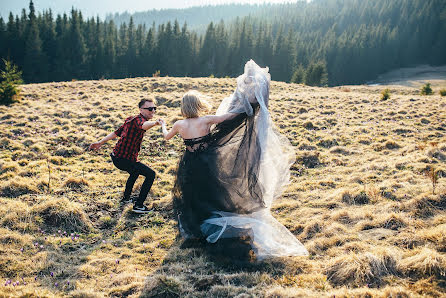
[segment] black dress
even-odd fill
[[[260,151],[256,140],[255,121],[256,113],[249,117],[244,113],[232,119],[219,124],[206,136],[192,139],[184,139],[186,149],[179,163],[174,190],[174,205],[179,224],[181,234],[186,238],[198,238],[207,237],[200,227],[206,219],[217,216],[215,212],[221,211],[242,214],[248,214],[267,207],[262,200],[262,188],[257,180],[259,168]],[[258,104],[253,107],[258,112]]]
[[[270,208],[273,200],[280,197],[285,185],[289,183],[290,167],[294,161],[294,151],[289,141],[274,128],[268,109],[269,85],[270,79],[268,70],[260,68],[251,60],[245,66],[245,74],[237,79],[237,89],[234,94],[222,101],[217,114],[230,112],[238,115],[215,126],[208,135],[198,138],[184,140],[186,149],[178,164],[177,174],[173,192],[174,206],[180,232],[184,238],[204,238],[212,244],[222,238],[249,236],[252,247],[258,259],[275,256],[304,255],[308,254],[304,246],[281,224],[271,215]]]

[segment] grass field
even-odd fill
[[[181,97],[188,89],[197,89],[209,98],[215,110],[222,99],[232,93],[235,87],[235,79],[160,77],[22,85],[22,100],[10,106],[0,107],[0,296],[37,296],[100,297],[105,296],[180,297],[236,297],[325,297],[390,297],[445,296],[446,292],[446,99],[437,93],[446,83],[433,85],[435,94],[428,96],[420,95],[420,89],[400,86],[348,86],[321,88],[277,82],[272,83],[270,105],[271,115],[277,127],[295,146],[296,162],[292,168],[292,181],[283,196],[274,203],[272,213],[309,249],[310,257],[291,257],[258,262],[224,254],[226,242],[220,245],[184,244],[178,236],[171,203],[171,192],[178,159],[184,149],[180,138],[165,143],[158,127],[147,132],[140,155],[141,161],[150,165],[158,174],[148,200],[154,212],[142,216],[132,214],[130,205],[118,205],[127,175],[113,167],[109,157],[114,142],[110,142],[97,152],[86,152],[88,145],[113,131],[128,116],[138,113],[137,104],[141,98],[152,97],[158,101],[158,116],[166,119],[169,126],[181,117],[179,107]],[[390,88],[390,100],[381,100],[381,91]]]

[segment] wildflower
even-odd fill
[[[34,280],[36,281],[37,280],[37,276],[35,276]]]
[[[19,250],[22,252],[25,250],[22,248]]]
[[[59,235],[61,232],[61,230],[58,230]]]
[[[68,287],[70,284],[70,282],[68,280],[67,283]]]
[[[56,281],[54,285],[57,287],[58,285],[58,283]]]
[[[55,276],[54,275],[54,273],[52,272],[50,272],[51,277]]]
[[[45,247],[42,245],[40,245],[40,248],[43,249]]]
[[[116,263],[117,264],[119,264],[119,260],[117,258]]]

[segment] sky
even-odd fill
[[[103,18],[109,13],[122,12],[126,11],[131,12],[144,11],[156,9],[181,8],[185,8],[195,6],[212,5],[216,5],[232,3],[257,4],[268,3],[284,3],[297,2],[300,0],[33,0],[37,13],[51,8],[54,14],[69,12],[73,7],[82,11],[83,15],[87,17],[96,16]],[[11,10],[14,15],[20,15],[24,7],[28,12],[29,0],[0,0],[0,16],[6,20]]]

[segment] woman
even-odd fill
[[[175,122],[171,130],[167,131],[165,123],[161,120],[162,129],[166,141],[178,133],[184,139],[186,150],[179,163],[174,190],[174,207],[178,217],[180,233],[186,238],[206,238],[207,242],[215,243],[219,238],[249,237],[257,259],[276,256],[307,255],[308,253],[301,243],[282,225],[270,215],[270,209],[273,199],[281,195],[283,188],[289,181],[289,169],[294,160],[294,153],[288,140],[277,132],[274,128],[267,108],[268,104],[270,78],[268,68],[262,69],[250,59],[245,66],[245,73],[237,78],[237,89],[231,96],[223,100],[215,115],[199,116],[209,107],[197,91],[191,91],[182,96],[181,111],[185,119]]]

